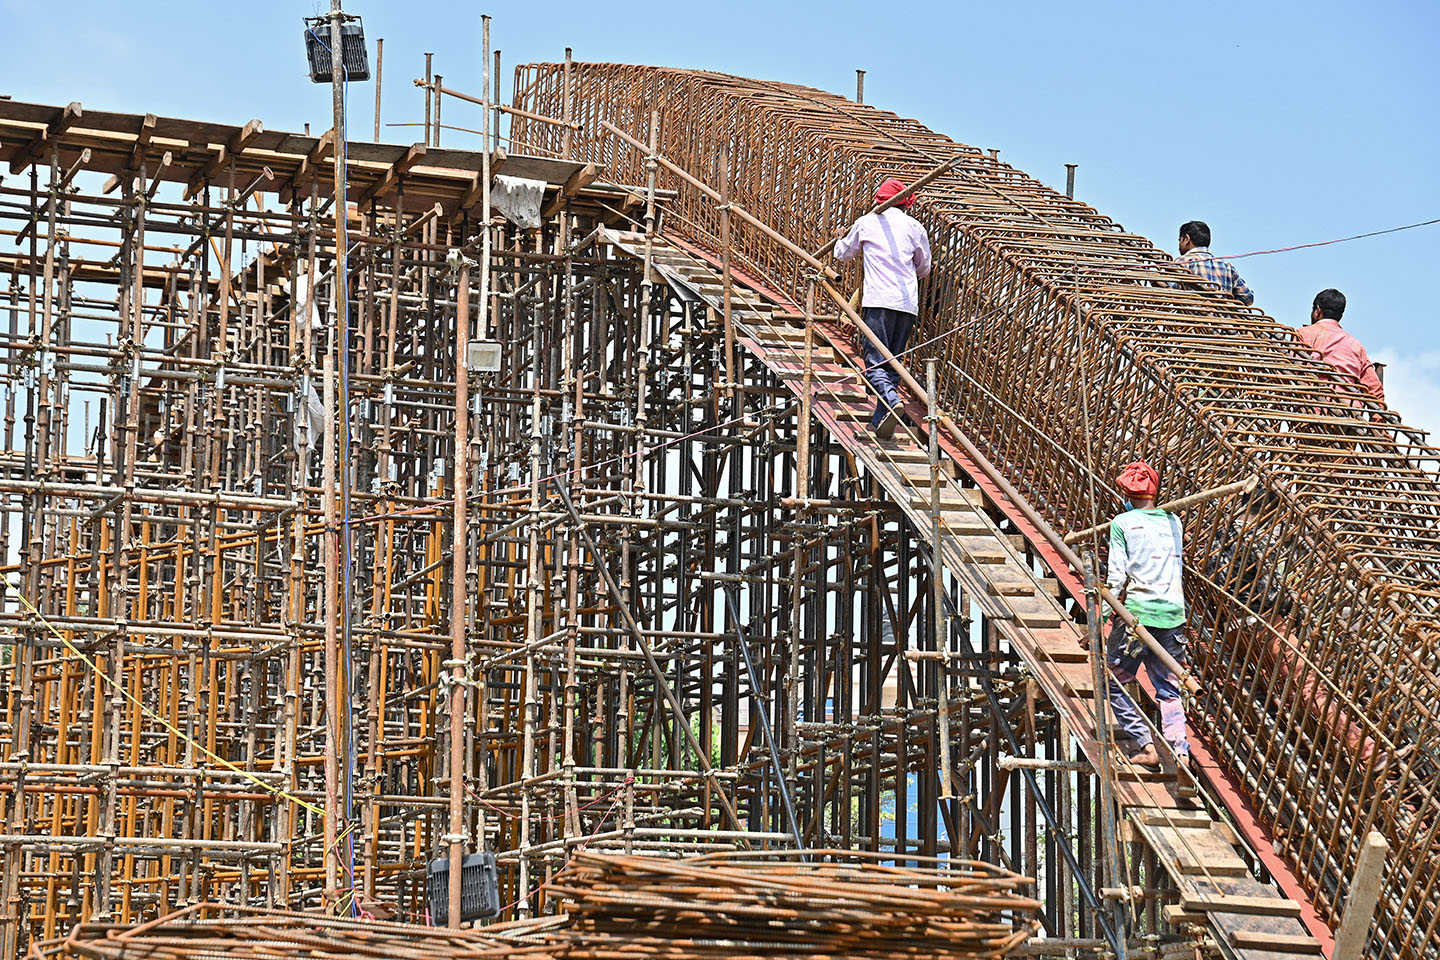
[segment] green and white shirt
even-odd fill
[[[1126,606],[1143,625],[1161,628],[1181,626],[1187,618],[1182,582],[1182,548],[1183,528],[1179,518],[1161,509],[1131,509],[1116,517],[1111,524],[1107,583],[1114,592],[1124,594]]]

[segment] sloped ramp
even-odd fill
[[[1050,702],[1062,714],[1092,769],[1100,770],[1102,753],[1092,705],[1095,689],[1083,631],[1061,605],[1053,576],[1035,571],[987,511],[999,507],[1000,492],[961,484],[978,470],[942,439],[933,457],[923,428],[898,428],[891,440],[879,441],[866,426],[874,405],[861,373],[862,360],[840,327],[817,322],[810,350],[811,413],[884,489],[925,541],[937,545],[946,571],[958,578],[999,632],[1024,659]],[[1302,960],[1320,955],[1329,934],[1308,903],[1294,900],[1250,875],[1251,850],[1229,826],[1180,801],[1173,770],[1148,772],[1122,762],[1112,772],[1113,794],[1125,820],[1126,838],[1147,845],[1180,891],[1180,902],[1164,909],[1165,921],[1179,931],[1187,924],[1208,923],[1223,954],[1238,960]],[[746,290],[730,308],[738,343],[766,364],[798,398],[805,393],[805,333],[803,319],[756,291]],[[724,308],[721,271],[701,253],[677,243],[654,242],[651,266],[665,281],[718,312]],[[642,256],[639,235],[607,230],[604,240],[635,257]],[[912,401],[906,409],[914,423],[923,424],[926,411]]]

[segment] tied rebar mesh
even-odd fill
[[[1289,328],[1205,285],[1145,239],[975,148],[953,142],[915,122],[816,90],[703,72],[608,64],[575,64],[573,117],[584,126],[572,148],[623,183],[644,182],[644,157],[601,131],[604,119],[643,138],[651,110],[660,116],[659,151],[707,183],[720,185],[722,146],[728,149],[732,199],[803,247],[815,250],[866,208],[875,185],[887,175],[911,181],[946,159],[956,162],[911,209],[930,232],[936,268],[924,285],[917,342],[960,328],[919,353],[940,359],[943,403],[995,463],[1060,529],[1079,529],[1108,519],[1119,507],[1118,495],[1089,503],[1079,408],[1088,387],[1094,460],[1101,490],[1124,462],[1143,455],[1160,470],[1166,499],[1257,475],[1261,485],[1248,497],[1211,502],[1186,517],[1192,650],[1205,686],[1191,715],[1248,791],[1329,922],[1337,923],[1360,844],[1370,828],[1383,832],[1393,848],[1371,947],[1379,956],[1434,956],[1440,912],[1440,821],[1433,742],[1440,685],[1434,666],[1440,592],[1440,451],[1300,349]],[[737,262],[799,302],[807,267],[758,231],[739,230],[733,238]],[[667,233],[719,250],[716,204],[662,171],[662,187],[679,191],[664,213]],[[516,69],[516,107],[558,117],[565,106],[562,64],[529,64]],[[516,117],[513,135],[533,148],[560,152],[561,129]]]

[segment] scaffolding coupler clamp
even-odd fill
[[[457,677],[451,672],[440,673],[438,681],[442,688],[459,685],[477,689],[478,684],[471,675],[474,665],[467,660],[447,659],[440,664],[446,671],[452,671],[457,667],[463,668],[465,673],[464,677]]]

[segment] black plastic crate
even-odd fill
[[[500,911],[497,870],[495,856],[490,851],[465,855],[462,860],[461,909],[461,921],[489,919],[498,916]],[[429,861],[427,868],[427,886],[426,893],[431,923],[437,926],[448,925],[449,856]]]
[[[312,22],[307,25],[305,37],[311,80],[317,83],[330,83],[332,78],[332,64],[328,47],[331,41],[330,24],[326,22]],[[362,26],[359,22],[341,24],[343,79],[362,81],[369,79],[368,58]]]

